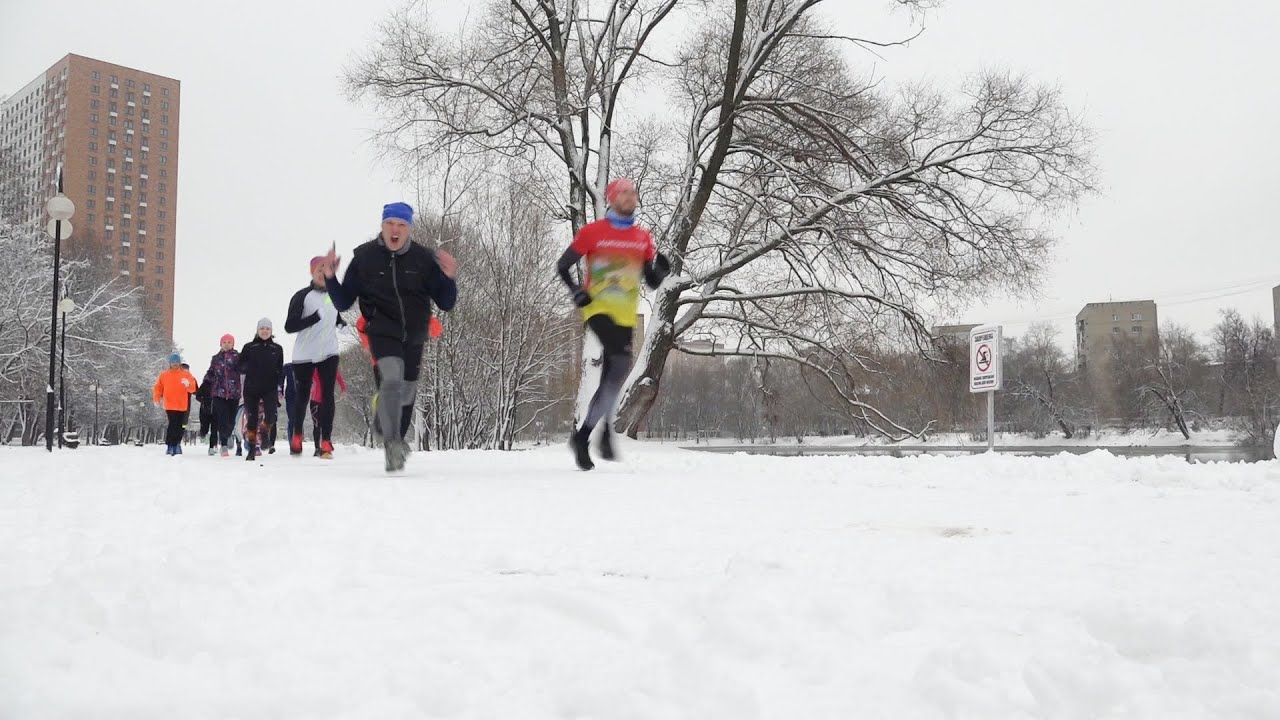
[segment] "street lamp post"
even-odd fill
[[[66,415],[65,374],[66,328],[67,324],[66,319],[67,315],[75,310],[75,302],[69,297],[64,297],[58,306],[62,324],[60,346],[59,395],[58,410],[59,414],[58,425],[58,445],[61,450],[63,446],[63,438],[66,431],[65,419]]]
[[[54,388],[57,333],[59,303],[60,257],[61,240],[71,235],[72,227],[69,221],[75,210],[74,203],[63,194],[63,171],[58,167],[57,194],[47,202],[46,209],[51,219],[50,226],[51,234],[55,239],[52,297],[49,370],[47,389],[46,418],[46,449],[51,453],[53,448],[54,420]]]
[[[96,383],[92,383],[89,388],[94,394],[95,403],[94,408],[95,409],[93,427],[93,439],[91,444],[95,445],[99,445],[99,387]]]

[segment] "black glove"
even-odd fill
[[[587,306],[592,302],[592,297],[585,291],[580,289],[575,291],[572,297],[575,306],[581,308]]]
[[[659,252],[653,261],[645,264],[644,271],[644,276],[646,284],[653,289],[657,288],[669,274],[670,270],[670,264],[669,260],[666,256]]]

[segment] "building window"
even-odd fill
[[[160,171],[160,177],[163,178],[167,177],[167,170],[163,168]]]
[[[1133,321],[1142,321],[1143,317],[1141,313],[1133,313],[1131,319]]]
[[[96,194],[96,186],[92,184],[87,185],[87,190],[88,194],[92,195]]]
[[[169,136],[168,135],[168,129],[166,128],[161,128],[160,131],[160,136],[165,137]]]
[[[114,145],[108,145],[107,150],[108,154],[115,154],[116,150],[116,146]]]
[[[98,109],[99,107],[100,101],[97,99],[91,99],[91,108],[94,109]]]
[[[110,91],[110,97],[113,98],[118,98],[119,92],[118,94],[118,89],[112,88]]]
[[[149,110],[144,109],[141,115],[143,119],[149,119]]]
[[[148,160],[149,158],[149,151],[141,151],[141,159],[144,160]]]
[[[97,123],[98,121],[98,114],[96,113],[91,113],[90,118],[92,123]]]
[[[1143,331],[1141,326],[1132,326],[1131,331],[1131,332],[1135,334],[1139,334]]]
[[[96,180],[96,170],[90,170],[88,173],[88,179],[91,180]]]
[[[98,129],[95,127],[91,127],[90,130],[90,136],[96,137],[98,134]]]
[[[115,75],[111,75],[110,78],[110,82],[113,84],[118,84],[118,77]]]
[[[95,84],[91,86],[91,93],[96,95],[101,93],[100,92],[100,86],[96,84]]]
[[[90,209],[95,209],[96,207],[96,201],[92,199],[91,199],[87,201],[87,207]]]
[[[89,213],[88,216],[88,222],[92,225],[95,221],[96,217],[94,213]]]
[[[144,82],[143,87],[144,92],[150,92],[151,88],[151,87],[149,83],[145,83]]]
[[[105,207],[108,212],[112,211],[114,208],[114,202],[112,201],[108,201]]]
[[[1121,317],[1117,314],[1113,314],[1112,319],[1113,322],[1119,322]]]
[[[160,220],[164,220],[167,219],[167,212],[162,210],[160,210],[158,216]],[[162,234],[164,231],[163,227],[162,226],[161,230]]]
[[[160,164],[162,165],[166,165],[167,163],[167,156],[163,155],[160,158]]]
[[[94,81],[100,80],[100,72],[95,70],[93,70],[91,76]]]
[[[140,191],[139,196],[139,202],[143,203],[147,203],[146,191]]]
[[[97,150],[97,143],[92,141],[90,142],[89,143],[89,151],[92,152],[96,152]]]
[[[161,193],[167,192],[167,183],[162,181],[158,183],[158,188]]]
[[[116,126],[116,117],[112,116],[108,117],[108,122],[110,126]]]
[[[134,107],[130,106],[125,107],[125,112],[126,116],[133,116],[134,114]]]
[[[169,120],[168,116],[167,114],[163,114],[161,118],[161,124],[166,125],[168,124]]]
[[[169,95],[169,91],[168,87],[164,87],[163,89],[162,87],[162,95],[166,97],[170,96]]]
[[[1117,334],[1121,331],[1119,327],[1113,327],[1112,330],[1113,334]]]
[[[109,110],[112,112],[117,112],[118,110],[118,104],[114,101],[109,103]]]
[[[111,230],[105,230],[104,232],[104,236],[106,240],[112,240],[113,238],[113,231]]]
[[[170,148],[168,148],[168,143],[163,141],[160,144],[160,150],[162,151],[166,151]]]
[[[144,96],[142,100],[143,105],[145,106],[149,106],[150,102],[150,96]]]

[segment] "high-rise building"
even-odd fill
[[[146,308],[167,335],[172,335],[179,161],[180,82],[175,79],[77,55],[69,54],[0,105],[0,171],[17,176],[4,179],[20,191],[15,215],[41,227],[45,225],[44,203],[56,191],[57,169],[63,167],[64,193],[76,204],[72,237],[64,244],[64,252],[87,260],[143,290]]]
[[[1157,304],[1150,300],[1094,303],[1086,304],[1076,317],[1076,357],[1077,369],[1093,389],[1102,412],[1115,412],[1117,398],[1113,397],[1114,386],[1112,360],[1126,343],[1140,352],[1150,353],[1159,346]]]

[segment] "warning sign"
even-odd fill
[[[1002,332],[1001,326],[983,326],[972,329],[970,337],[971,343],[970,392],[988,392],[1000,390],[1002,386],[1000,351]]]

